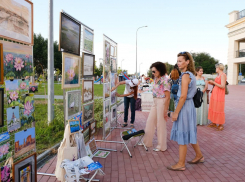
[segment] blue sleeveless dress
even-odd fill
[[[185,74],[189,74],[191,81],[189,84],[188,89],[187,97],[185,102],[182,108],[179,113],[177,120],[177,121],[173,122],[170,139],[177,142],[180,145],[186,145],[190,143],[192,144],[196,144],[197,142],[197,132],[196,109],[194,105],[193,98],[196,93],[196,79],[192,72],[187,71],[182,73],[179,79],[179,89],[177,94],[177,98],[175,106],[177,106],[181,95],[181,90],[182,76]]]

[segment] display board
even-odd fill
[[[117,90],[112,91],[111,93],[111,89],[116,85],[118,80],[117,71],[117,53],[118,47],[117,43],[104,34],[103,36],[103,56],[104,54],[103,63],[103,138],[105,139],[109,135],[111,131],[111,127],[114,122],[116,122],[117,116],[117,111],[116,113],[117,107],[117,99],[116,94]]]

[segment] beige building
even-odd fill
[[[228,73],[227,71],[228,77],[228,81],[230,85],[234,85],[238,84],[239,66],[241,64],[245,64],[245,10],[241,11],[234,11],[230,13],[229,14],[229,24],[225,26],[229,29],[228,37],[229,37],[228,58]]]

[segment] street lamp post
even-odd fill
[[[137,33],[140,28],[149,27],[147,26],[141,26],[143,27],[139,27],[136,32],[136,76],[137,74]]]
[[[141,64],[142,64],[144,63],[140,63],[139,68],[139,77],[141,75],[140,72],[140,68]]]

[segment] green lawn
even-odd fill
[[[102,97],[103,93],[103,84],[94,84],[94,95],[97,96]],[[45,86],[46,92],[46,96],[47,94],[47,84],[45,83],[46,84],[39,85],[38,88],[38,92],[35,93],[35,95],[45,95],[44,88]],[[63,95],[63,90],[61,88],[61,84],[54,84],[54,95]],[[117,91],[119,94],[123,94],[125,87],[124,85],[120,85],[117,90]],[[82,89],[82,86],[80,86],[80,89]]]

